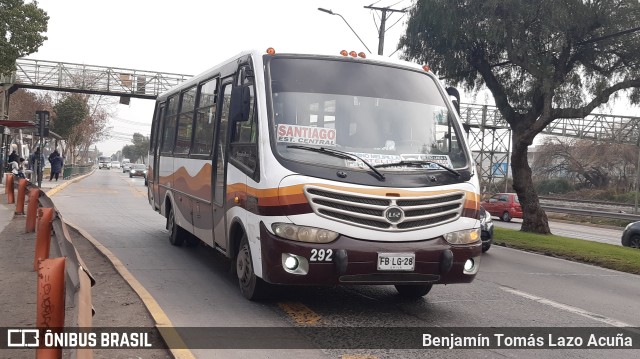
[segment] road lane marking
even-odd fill
[[[617,327],[632,327],[633,325],[611,318],[584,310],[580,308],[556,302],[552,300],[537,296],[511,288],[500,285],[500,289],[515,295],[546,305],[585,317],[606,324]]]
[[[297,324],[304,325],[315,325],[319,323],[322,319],[322,317],[303,304],[296,302],[281,302],[277,305],[290,316]]]

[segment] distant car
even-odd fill
[[[119,162],[117,161],[112,161],[111,164],[111,168],[115,168],[119,169],[121,166]]]
[[[493,242],[493,237],[494,225],[490,214],[480,205],[480,217],[481,229],[482,251],[483,253],[489,250]]]
[[[513,218],[522,218],[522,209],[517,194],[513,193],[499,193],[492,196],[489,200],[482,203],[482,206],[493,216],[499,217],[502,221],[509,222]]]
[[[622,245],[633,248],[640,249],[640,221],[636,221],[638,222],[633,222],[627,225],[623,233],[621,241]]]
[[[146,177],[147,172],[146,165],[142,164],[133,164],[130,169],[129,172],[129,177],[131,178],[135,176],[147,178]]]
[[[127,162],[126,162],[122,164],[122,169],[124,174],[125,173],[129,171],[131,167],[131,163]]]

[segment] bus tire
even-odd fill
[[[420,284],[418,285],[395,285],[395,287],[400,296],[407,298],[419,298],[429,293],[433,285],[431,284]]]
[[[251,252],[246,233],[245,232],[241,240],[237,256],[236,257],[236,272],[238,279],[241,292],[245,298],[253,301],[265,298],[268,290],[268,284],[256,276],[253,267]]]
[[[180,246],[183,244],[185,235],[186,235],[185,231],[176,223],[175,218],[174,208],[172,206],[169,213],[169,215],[167,218],[167,229],[170,231],[170,235],[169,239],[171,244],[175,246]]]

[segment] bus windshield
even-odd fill
[[[462,168],[469,165],[459,126],[435,83],[435,79],[423,72],[354,61],[283,57],[271,59],[269,66],[272,107],[273,140],[278,154],[285,159],[328,166],[345,167],[356,170],[370,170],[367,166],[358,159],[336,156],[324,156],[302,147],[333,149],[353,154],[374,166],[409,161],[425,161],[434,162],[452,168]],[[380,171],[403,171],[410,172],[424,169],[420,166],[380,166]],[[438,170],[442,167],[432,164],[424,166]]]

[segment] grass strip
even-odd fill
[[[640,250],[621,246],[553,235],[542,235],[494,227],[494,244],[538,253],[546,255],[589,264],[633,274],[640,274]]]

